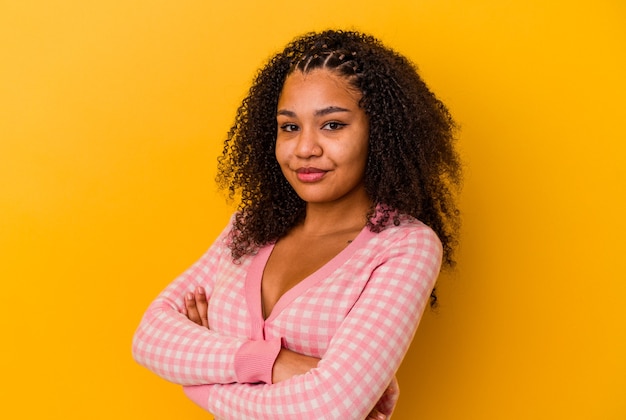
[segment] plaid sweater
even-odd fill
[[[375,234],[365,227],[352,243],[321,268],[288,291],[279,299],[268,318],[263,320],[260,296],[262,273],[274,246],[263,246],[258,253],[233,263],[228,245],[229,225],[202,258],[167,287],[148,308],[133,338],[133,355],[137,361],[165,379],[183,385],[189,398],[221,419],[363,419],[377,403],[394,405],[395,401],[378,401],[393,378],[410,344],[439,272],[442,251],[440,242],[434,232],[419,221],[409,220]],[[272,366],[281,347],[321,359],[316,369],[276,384],[271,384]],[[210,330],[192,323],[182,313],[185,295],[198,286],[205,287],[209,301],[208,316]]]

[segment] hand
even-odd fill
[[[183,309],[183,314],[187,316],[189,320],[201,326],[209,328],[208,319],[208,303],[205,290],[202,287],[198,286],[194,293],[189,293],[186,295]]]
[[[387,420],[392,413],[399,397],[399,386],[396,377],[394,377],[374,408],[369,414],[366,420]]]
[[[277,383],[297,375],[304,374],[317,367],[320,359],[314,357],[308,356],[283,348],[281,348],[272,369],[272,383]]]
[[[366,419],[364,420],[387,420],[388,416],[380,412],[375,408],[368,414],[368,415]]]

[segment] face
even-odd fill
[[[323,203],[346,202],[363,198],[365,194],[363,181],[367,157],[369,128],[366,113],[358,106],[361,95],[357,90],[350,86],[347,80],[327,70],[317,69],[305,74],[297,71],[287,77],[279,98],[277,114],[277,126],[276,157],[284,175],[299,196],[308,203]]]

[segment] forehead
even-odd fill
[[[324,69],[317,69],[306,72],[296,70],[287,77],[283,85],[279,99],[279,108],[281,105],[298,104],[303,105],[324,102],[340,102],[357,104],[361,98],[361,94],[355,87],[350,84],[348,78],[339,75],[335,72]]]

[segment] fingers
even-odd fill
[[[390,403],[390,404],[394,408],[399,398],[400,390],[398,382],[396,377],[394,376],[386,391],[385,392],[388,396]]]
[[[389,418],[393,412],[400,392],[397,379],[394,377],[375,406],[367,417],[367,420],[381,419],[381,420]]]
[[[202,325],[202,321],[196,304],[195,297],[193,293],[188,293],[185,298],[185,304],[186,314],[189,320],[199,325]]]
[[[207,314],[208,304],[205,291],[202,287],[198,287],[194,293],[188,293],[185,298],[185,313],[191,321],[197,324],[209,328]]]
[[[201,321],[201,325],[207,328],[209,327],[208,320],[208,303],[205,292],[203,288],[199,286],[195,292],[195,301],[196,305]]]
[[[380,412],[375,408],[368,414],[366,420],[386,420],[387,418],[388,417],[384,414]]]

